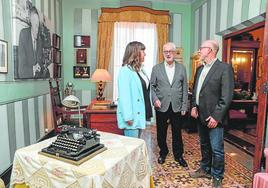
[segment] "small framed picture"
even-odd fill
[[[7,41],[1,40],[0,41],[0,73],[7,73],[8,61],[8,45]]]
[[[61,62],[61,51],[57,50],[59,49],[53,48],[53,63],[55,63],[60,64]]]
[[[87,64],[87,49],[77,49],[76,52],[76,63],[79,64]]]
[[[53,77],[56,78],[61,78],[61,65],[59,64],[54,64]]]
[[[183,48],[181,47],[176,47],[176,53],[174,57],[175,60],[179,63],[183,63]]]
[[[52,36],[52,47],[58,49],[59,51],[60,47],[60,36],[54,33]]]
[[[90,46],[90,36],[82,35],[74,35],[74,47],[79,48],[89,48]]]
[[[90,78],[90,67],[88,66],[74,66],[73,69],[73,77],[76,78]]]

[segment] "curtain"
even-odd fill
[[[107,85],[106,91],[114,91],[107,93],[106,97],[113,98],[114,101],[117,100],[117,79],[120,67],[122,66],[124,52],[127,44],[132,41],[139,41],[145,44],[146,49],[145,50],[146,55],[145,60],[143,68],[147,74],[149,79],[150,77],[153,65],[157,63],[157,33],[156,24],[140,22],[116,22],[114,28],[114,38],[113,53],[113,58],[111,58],[111,62],[113,62],[113,66],[108,66],[110,67],[109,72],[113,73],[113,78],[114,82],[112,87]]]
[[[108,69],[111,57],[111,52],[113,37],[113,30],[115,22],[141,22],[152,23],[156,24],[157,28],[158,44],[158,62],[163,60],[162,51],[162,47],[164,43],[168,42],[168,26],[170,22],[169,12],[167,11],[155,10],[143,7],[124,7],[120,8],[101,8],[102,12],[99,18],[98,31],[98,37],[97,64],[97,68],[103,68]]]

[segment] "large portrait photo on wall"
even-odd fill
[[[53,76],[52,51],[51,53],[51,36],[50,32],[51,24],[50,20],[46,17],[32,4],[31,0],[12,0],[12,9],[13,35],[13,39],[14,65],[14,79],[41,79],[52,78]]]

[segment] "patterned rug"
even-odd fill
[[[169,127],[168,132],[167,140],[170,153],[167,155],[166,162],[162,165],[158,164],[157,160],[159,151],[157,144],[156,135],[156,126],[149,126],[142,134],[142,138],[146,141],[150,158],[152,164],[153,172],[153,177],[155,188],[206,188],[211,187],[211,180],[203,178],[194,179],[189,177],[189,172],[195,170],[199,168],[200,152],[200,148],[199,141],[197,133],[193,133],[189,134],[183,131],[184,152],[184,157],[190,167],[186,168],[181,167],[174,159],[172,154],[171,141],[171,132]],[[223,182],[223,187],[228,188],[250,188],[252,183],[252,172],[226,154],[225,157],[225,174]]]

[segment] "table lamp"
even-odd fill
[[[79,127],[81,127],[81,123],[80,108],[80,101],[77,97],[73,95],[70,95],[66,97],[62,100],[62,105],[68,108],[78,108],[79,116]]]
[[[104,87],[103,82],[107,82],[112,80],[110,75],[108,71],[105,69],[96,69],[91,78],[91,81],[96,82],[98,82],[98,94],[96,99],[98,100],[96,101],[102,101],[106,98],[104,97],[103,96],[103,89],[104,91],[103,85]]]

